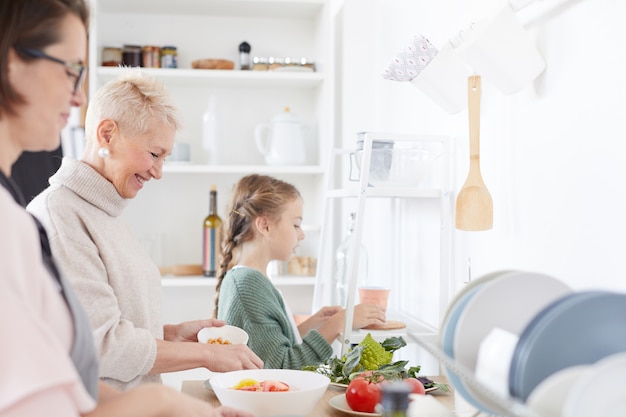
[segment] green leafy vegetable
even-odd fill
[[[375,381],[382,379],[390,380],[397,379],[403,379],[411,377],[419,379],[426,389],[436,387],[446,392],[450,389],[444,384],[438,384],[424,376],[419,376],[420,366],[407,367],[409,362],[404,360],[391,362],[393,352],[407,345],[403,337],[391,337],[386,339],[381,343],[375,341],[369,332],[361,343],[351,349],[341,358],[334,356],[320,364],[306,366],[301,369],[319,373],[325,375],[334,383],[348,385],[353,378],[369,370],[367,377]]]

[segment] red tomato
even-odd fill
[[[360,373],[352,379],[356,378],[365,379],[371,382],[378,383],[382,382],[384,381],[384,377],[383,375],[379,373],[375,373],[374,371],[370,370],[369,371],[365,371]]]
[[[425,394],[425,389],[423,384],[418,379],[414,378],[406,378],[402,380],[411,387],[412,393],[417,394],[421,394],[421,395]]]
[[[378,384],[372,383],[362,378],[358,378],[351,381],[346,390],[346,401],[348,405],[353,411],[370,413],[374,413],[376,405],[380,402],[381,398],[380,388]]]

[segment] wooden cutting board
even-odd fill
[[[399,321],[391,320],[387,320],[387,322],[383,325],[371,325],[363,329],[370,330],[394,330],[401,329],[406,327],[406,323],[401,322]]]

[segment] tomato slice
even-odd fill
[[[267,392],[280,392],[289,391],[289,385],[283,382],[274,380],[267,380],[262,382],[261,383],[262,391]]]

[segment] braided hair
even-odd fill
[[[254,236],[253,227],[256,217],[266,216],[272,220],[278,220],[284,211],[287,204],[297,198],[301,198],[300,193],[294,185],[272,177],[264,175],[253,174],[241,178],[234,187],[232,197],[228,207],[222,244],[222,255],[220,264],[218,268],[217,280],[215,292],[215,301],[214,318],[218,316],[219,291],[223,280],[228,270],[232,268],[235,264],[234,256],[239,248],[244,242],[252,240]]]

